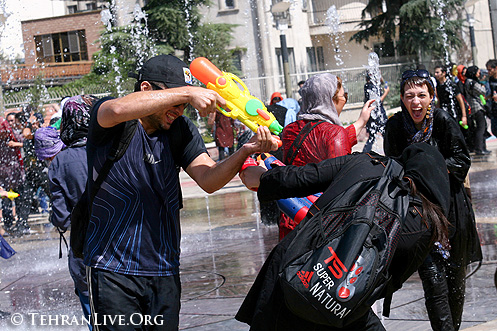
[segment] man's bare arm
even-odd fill
[[[199,87],[193,87],[189,86],[159,90],[153,90],[147,87],[143,90],[138,92],[134,92],[121,98],[108,100],[101,104],[98,112],[97,119],[99,125],[105,128],[111,127],[123,122],[148,116],[165,109],[181,104],[189,103],[198,110],[201,116],[206,116],[210,113],[216,111],[216,103],[225,108],[225,100],[219,96],[216,92]],[[148,82],[144,82],[141,84],[148,84]]]
[[[213,193],[226,185],[238,172],[241,168],[247,157],[255,153],[264,152],[268,152],[278,149],[277,141],[273,139],[268,128],[261,126],[258,130],[257,134],[252,138],[250,142],[245,144],[235,153],[226,159],[219,163],[215,163],[206,153],[200,155],[187,167],[186,171],[196,182],[202,189],[208,193]]]

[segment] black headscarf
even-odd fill
[[[62,113],[62,119],[60,131],[60,139],[69,147],[77,147],[86,145],[90,116],[90,111],[97,98],[91,95],[77,95],[66,100],[63,106]]]
[[[474,80],[478,80],[478,78],[476,76],[479,69],[478,66],[472,66],[468,67],[465,75],[466,77]]]
[[[450,204],[450,187],[447,167],[444,159],[438,149],[426,143],[415,143],[405,148],[399,160],[404,166],[405,171],[404,176],[411,178],[414,182],[418,190],[430,201],[440,206],[443,210],[445,215],[448,215]]]

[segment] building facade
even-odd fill
[[[356,79],[367,63],[369,53],[374,51],[379,55],[381,64],[397,63],[405,61],[405,57],[397,53],[394,45],[385,45],[382,40],[371,39],[367,42],[358,43],[349,41],[352,35],[359,31],[359,24],[362,20],[362,12],[368,2],[367,0],[301,0],[287,1],[289,9],[282,25],[282,31],[270,9],[283,1],[275,0],[244,1],[238,0],[214,0],[210,6],[202,9],[206,22],[238,24],[234,31],[234,38],[230,47],[246,50],[238,55],[244,81],[252,92],[268,103],[271,93],[277,91],[285,94],[280,38],[281,33],[285,34],[288,51],[293,97],[297,97],[297,82],[305,79],[316,72],[329,71]],[[495,58],[492,36],[490,27],[489,4],[487,0],[468,1],[466,11],[475,16],[474,27],[477,46],[476,64],[483,67],[488,59]],[[471,54],[469,50],[463,57],[459,54],[451,54],[451,61],[471,65]],[[463,34],[465,42],[469,46],[469,26],[465,24]],[[354,73],[349,74],[351,69],[355,69]],[[344,73],[345,67],[349,72]]]

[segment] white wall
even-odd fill
[[[22,39],[21,21],[47,17],[64,15],[65,11],[65,5],[63,1],[57,0],[38,0],[34,1],[18,0],[2,0],[0,3],[0,19],[3,23],[0,28],[0,48],[6,56],[13,59],[19,57],[24,59]]]

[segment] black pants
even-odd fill
[[[474,133],[474,146],[475,152],[480,152],[486,150],[486,146],[485,135],[487,124],[486,126],[486,121],[484,113],[482,111],[478,111],[473,115],[474,117],[475,122],[476,126]]]
[[[139,276],[125,275],[87,267],[87,276],[89,285],[90,303],[92,314],[92,324],[95,331],[104,330],[162,330],[178,330],[179,320],[181,287],[179,275],[163,277],[156,276]]]
[[[445,331],[458,330],[461,323],[464,303],[466,267],[453,265],[450,260],[443,259],[439,253],[430,253],[418,271],[423,285],[425,299],[425,304],[429,317],[431,326],[434,331],[440,330]]]

